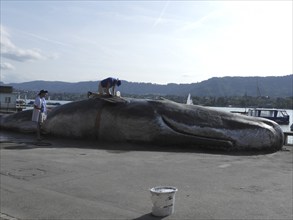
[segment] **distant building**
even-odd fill
[[[13,87],[11,86],[0,86],[0,111],[3,112],[8,112],[15,111],[17,110],[16,106],[18,93],[13,92]]]

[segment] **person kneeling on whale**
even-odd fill
[[[121,81],[117,78],[118,79],[111,77],[107,77],[109,78],[104,79],[99,82],[98,89],[98,94],[103,95],[115,96],[115,87],[118,86],[118,88],[121,84]]]

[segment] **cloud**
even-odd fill
[[[31,78],[25,74],[22,74],[18,72],[12,72],[14,71],[9,72],[7,71],[3,71],[3,74],[1,71],[1,82],[8,83],[12,82],[15,83],[29,81],[31,80]]]
[[[13,65],[9,63],[5,62],[4,63],[0,63],[0,69],[3,70],[11,70],[15,69]]]
[[[23,49],[18,47],[10,40],[10,36],[9,34],[3,26],[0,26],[1,32],[1,40],[0,44],[1,48],[1,57],[2,57],[15,61],[23,62],[37,60],[46,59],[46,56],[42,55],[42,54],[39,50],[35,49]]]

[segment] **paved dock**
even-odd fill
[[[286,146],[280,151],[270,154],[233,154],[185,149],[171,148],[167,151],[153,146],[143,146],[131,144],[96,143],[89,141],[68,140],[52,138],[45,139],[41,142],[36,142],[35,135],[1,132],[0,168],[1,178],[1,201],[0,206],[1,219],[15,219],[86,220],[133,219],[138,220],[177,219],[248,219],[292,219],[292,183],[293,147]],[[175,198],[174,214],[164,218],[158,218],[151,215],[152,206],[149,189],[155,186],[174,186],[178,188]]]

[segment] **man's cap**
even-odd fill
[[[48,91],[46,90],[41,90],[39,93],[39,95],[44,93],[48,93]]]

